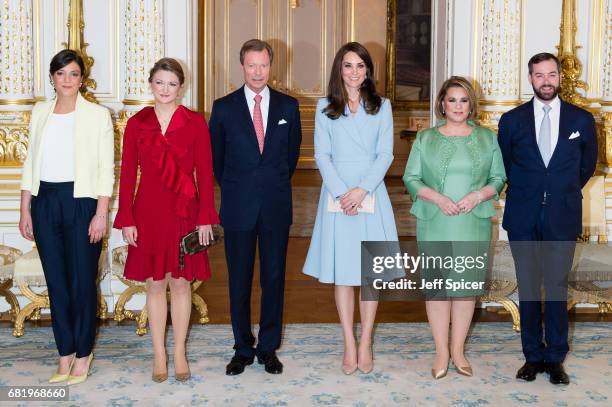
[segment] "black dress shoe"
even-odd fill
[[[545,365],[545,369],[549,376],[549,380],[552,384],[559,385],[568,385],[570,382],[569,376],[567,374],[564,370],[562,363],[554,363],[546,362]]]
[[[274,374],[281,374],[283,371],[283,365],[277,357],[275,353],[266,354],[258,355],[258,360],[259,364],[264,364],[265,370],[267,373]]]
[[[526,362],[517,372],[516,378],[526,381],[534,381],[538,373],[542,373],[545,371],[543,362]]]
[[[240,374],[244,372],[245,367],[252,364],[254,360],[254,356],[247,357],[240,355],[234,355],[229,363],[226,367],[226,375],[236,375]]]

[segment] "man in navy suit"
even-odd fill
[[[559,99],[560,65],[556,57],[548,52],[533,55],[528,64],[529,80],[536,95],[532,100],[504,114],[499,121],[499,142],[508,179],[503,225],[507,231],[515,263],[519,293],[522,349],[527,362],[518,371],[517,378],[527,381],[535,380],[537,373],[548,372],[551,384],[570,384],[562,364],[569,349],[568,342],[567,281],[574,253],[576,239],[582,229],[582,188],[594,173],[597,157],[597,145],[594,119],[590,113]],[[541,285],[545,292],[544,320],[545,334],[542,328]]]
[[[246,85],[214,102],[209,124],[211,133],[214,173],[221,190],[221,203],[220,214],[225,236],[225,250],[229,276],[230,306],[235,354],[226,368],[226,375],[242,374],[246,365],[252,364],[255,355],[268,373],[277,374],[282,373],[283,366],[274,352],[280,347],[284,297],[285,268],[289,229],[292,222],[292,201],[291,178],[298,162],[301,140],[301,126],[298,100],[267,87],[274,52],[269,44],[256,38],[243,44],[239,54]],[[259,241],[261,308],[257,347],[251,328],[250,304],[256,246]]]

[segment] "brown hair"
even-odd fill
[[[244,58],[246,53],[251,51],[255,51],[260,52],[266,50],[269,56],[271,66],[273,59],[273,51],[271,46],[267,42],[257,39],[252,39],[245,42],[242,46],[240,50],[240,62],[242,66],[244,63]]]
[[[149,73],[148,80],[151,84],[154,74],[161,70],[174,73],[178,78],[181,85],[184,85],[185,76],[182,68],[179,62],[172,58],[168,58],[164,57],[157,61],[151,69]]]
[[[557,71],[560,72],[561,71],[560,66],[560,62],[558,58],[554,55],[550,53],[544,52],[543,53],[539,53],[532,56],[528,62],[528,68],[529,74],[533,74],[533,66],[534,64],[538,64],[541,62],[549,60],[553,60],[556,64],[557,68]]]
[[[366,77],[360,88],[360,95],[364,103],[364,107],[367,113],[373,115],[379,112],[382,102],[382,98],[377,94],[374,79],[374,74],[373,63],[369,53],[365,47],[357,42],[349,42],[341,47],[336,54],[333,63],[329,82],[328,86],[327,97],[329,103],[323,111],[329,118],[334,120],[345,114],[345,108],[348,101],[348,97],[342,77],[342,62],[345,54],[349,52],[353,52],[359,56],[364,62],[367,68]]]
[[[443,119],[445,115],[443,103],[447,93],[450,88],[457,87],[464,89],[466,92],[469,100],[470,108],[470,112],[468,119],[474,120],[478,115],[478,105],[475,91],[471,83],[466,78],[459,76],[452,76],[443,83],[437,95],[434,111],[437,118]]]

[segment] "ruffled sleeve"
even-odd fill
[[[133,205],[137,179],[138,157],[138,151],[136,139],[137,137],[137,126],[135,122],[135,117],[128,120],[126,128],[124,132],[119,193],[119,208],[113,224],[114,228],[119,229],[130,226],[137,226],[133,214]]]

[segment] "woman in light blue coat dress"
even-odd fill
[[[372,332],[378,301],[360,301],[362,332],[358,348],[353,331],[354,297],[354,286],[362,286],[361,271],[361,241],[398,241],[392,206],[383,181],[386,173],[393,160],[393,121],[390,102],[377,94],[374,83],[373,65],[369,53],[361,44],[353,42],[345,45],[336,54],[328,87],[328,96],[318,102],[315,117],[315,158],[323,181],[311,243],[303,271],[308,275],[318,278],[320,282],[335,284],[335,297],[344,337],[344,355],[342,369],[345,374],[352,374],[357,368],[366,374],[372,370]],[[339,207],[334,212],[332,203],[336,203]]]

